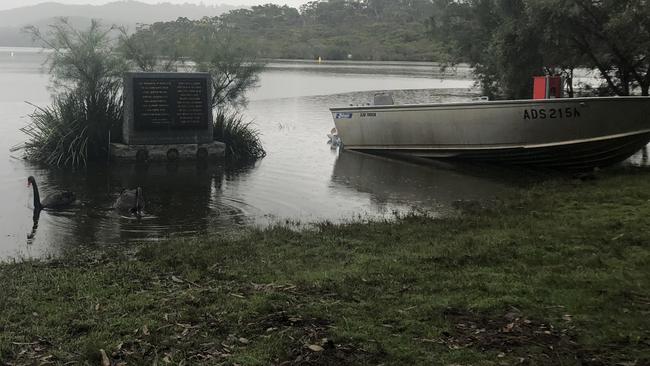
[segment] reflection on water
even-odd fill
[[[505,195],[516,180],[509,178],[515,173],[486,168],[429,162],[422,164],[334,150],[327,143],[326,135],[334,125],[328,107],[370,103],[375,92],[390,90],[397,104],[465,101],[474,96],[469,89],[473,81],[466,79],[443,79],[430,63],[328,63],[322,64],[294,62],[273,63],[261,76],[261,86],[249,95],[251,101],[244,113],[244,120],[253,120],[260,131],[268,156],[251,167],[230,173],[220,166],[200,166],[189,164],[137,166],[133,165],[101,166],[75,172],[38,167],[11,156],[7,151],[26,138],[18,130],[28,122],[26,116],[35,109],[24,100],[43,107],[49,103],[48,76],[41,74],[44,55],[30,50],[0,49],[0,152],[0,198],[0,260],[16,256],[35,257],[58,254],[67,248],[86,247],[127,246],[134,241],[157,241],[172,237],[200,234],[217,235],[234,227],[269,224],[287,219],[306,223],[322,220],[337,222],[358,218],[392,217],[394,212],[422,210],[443,215],[456,200],[480,200]],[[65,210],[34,213],[32,191],[25,186],[29,175],[35,176],[43,196],[50,192],[68,190],[75,191],[79,202]],[[142,218],[121,215],[112,208],[121,191],[138,187],[144,188],[145,214]],[[640,154],[629,161],[637,164],[647,164],[647,155]]]
[[[353,152],[342,151],[336,160],[331,180],[337,185],[364,194],[368,194],[375,205],[382,207],[400,207],[402,211],[427,207],[433,207],[435,212],[443,214],[451,209],[454,202],[461,200],[484,200],[501,196],[507,193],[512,187],[501,179],[497,179],[494,172],[476,171],[472,174],[468,174],[469,167],[458,172],[458,166],[449,164],[432,161],[427,163],[408,162],[385,157]]]
[[[32,218],[33,224],[31,232],[27,235],[27,244],[33,244],[34,239],[36,235],[36,232],[38,228],[38,224],[40,219],[40,215],[42,211],[41,209],[35,208],[34,207]]]
[[[22,254],[27,256],[39,252],[55,255],[67,245],[105,246],[137,240],[158,240],[172,236],[182,236],[211,232],[220,228],[247,224],[247,219],[237,206],[223,200],[221,189],[224,179],[224,167],[204,166],[189,164],[166,164],[143,166],[132,164],[107,167],[94,167],[87,171],[74,173],[52,170],[39,170],[34,174],[43,194],[65,189],[74,190],[79,200],[71,207],[61,210],[34,210],[31,216],[28,210],[16,213],[21,218],[13,223],[19,222],[25,235],[22,240],[15,234],[14,239],[25,243],[16,248]],[[112,208],[122,189],[143,186],[146,203],[146,212],[142,217],[124,216]],[[33,210],[31,189],[24,188],[28,203],[25,208]]]

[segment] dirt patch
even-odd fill
[[[44,365],[53,364],[58,360],[50,352],[53,346],[51,342],[44,338],[39,338],[31,342],[12,342],[9,344],[13,352],[8,359],[4,360],[0,357],[0,365],[26,365],[35,364]]]
[[[266,328],[265,332],[291,332],[292,343],[282,359],[277,359],[275,364],[285,366],[322,365],[353,365],[378,363],[379,356],[350,343],[330,338],[331,322],[325,319],[313,318],[306,318],[298,316],[293,316],[286,312],[279,312],[265,316],[258,324]]]
[[[530,318],[516,311],[510,311],[503,315],[495,317],[456,309],[447,309],[444,314],[453,324],[453,328],[443,334],[439,341],[450,349],[474,348],[484,352],[492,352],[497,353],[497,358],[509,364],[536,365],[560,365],[570,361],[574,364],[585,366],[594,366],[623,364],[609,358],[607,350],[590,350],[580,345],[576,339],[569,314],[565,316],[566,327],[559,328],[545,322]]]

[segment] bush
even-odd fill
[[[122,106],[113,99],[93,103],[89,103],[87,99],[99,99],[103,95],[87,98],[76,93],[65,93],[54,97],[53,105],[44,108],[38,107],[30,116],[32,123],[21,129],[29,138],[23,147],[27,159],[33,161],[44,163],[51,166],[64,167],[86,166],[89,161],[98,160],[103,157],[107,157],[109,140],[108,132],[109,126],[120,125],[122,118]]]
[[[243,164],[251,163],[267,155],[262,145],[259,131],[253,127],[252,122],[244,122],[242,116],[235,113],[229,114],[223,111],[219,111],[215,117],[214,126],[214,139],[226,143],[226,159],[228,163]]]
[[[65,19],[61,19],[51,27],[51,33],[43,34],[35,27],[27,28],[30,33],[53,51],[48,59],[54,92],[52,105],[44,108],[38,107],[31,116],[31,124],[21,130],[30,138],[24,145],[25,155],[27,159],[55,166],[75,167],[87,165],[91,161],[105,161],[109,153],[110,132],[120,132],[122,120],[122,76],[125,69],[125,63],[115,52],[109,36],[111,29],[105,30],[94,20],[88,29],[83,31],[76,30]]]

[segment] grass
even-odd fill
[[[230,163],[239,166],[251,163],[267,155],[262,145],[259,131],[253,127],[252,122],[244,122],[241,115],[235,114],[230,114],[219,111],[215,117],[214,128],[214,136],[215,140],[226,143],[226,160]]]
[[[120,102],[106,93],[100,93],[93,97],[85,97],[77,93],[65,93],[54,97],[53,105],[46,107],[39,107],[30,115],[31,123],[20,130],[29,138],[24,144],[19,146],[25,153],[25,159],[57,167],[77,167],[86,166],[91,161],[106,161],[109,151],[109,130],[121,125],[122,107]]]
[[[342,365],[363,364],[406,365],[650,365],[650,171],[606,172],[596,181],[558,180],[523,189],[518,196],[492,206],[439,220],[415,214],[390,222],[353,223],[344,225],[321,223],[310,230],[294,231],[282,226],[143,246],[134,256],[117,252],[74,255],[53,262],[30,262],[0,265],[0,364],[110,364]]]

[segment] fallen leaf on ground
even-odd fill
[[[178,283],[183,283],[185,282],[181,279],[175,276],[171,276],[172,281]]]
[[[316,352],[320,352],[324,351],[324,348],[318,345],[309,345],[308,348],[313,351]]]
[[[111,366],[111,364],[110,360],[107,355],[104,349],[100,349],[101,359],[101,366]]]

